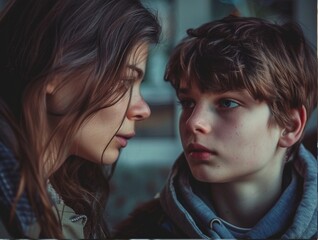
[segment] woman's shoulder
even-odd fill
[[[120,223],[115,227],[113,237],[118,238],[171,238],[176,237],[173,230],[171,231],[173,227],[170,223],[160,204],[159,199],[154,199],[141,205],[132,212],[129,217]]]
[[[9,147],[0,139],[0,210],[0,217],[4,227],[13,237],[18,237],[25,236],[26,228],[32,223],[35,216],[32,209],[28,199],[26,195],[24,194],[21,196],[15,207],[15,214],[14,218],[10,220],[11,216],[11,212],[12,204],[15,200],[17,190],[19,186],[20,176],[20,172],[19,170],[20,166],[18,161]],[[1,230],[1,233],[5,230]]]

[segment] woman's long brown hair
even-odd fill
[[[0,95],[0,99],[4,104],[0,109],[0,114],[10,125],[14,132],[12,150],[21,164],[21,179],[19,187],[18,196],[26,192],[41,228],[41,237],[62,237],[61,226],[52,209],[52,204],[47,192],[47,182],[49,181],[67,205],[71,206],[76,213],[87,215],[88,221],[85,227],[85,237],[94,238],[102,238],[109,237],[109,232],[103,216],[109,192],[109,182],[114,166],[110,166],[110,169],[75,156],[68,157],[67,153],[76,133],[81,126],[100,109],[115,104],[129,88],[126,83],[120,81],[124,76],[128,59],[135,47],[147,43],[158,43],[160,27],[155,16],[137,0],[29,0],[27,1],[9,1],[0,18]],[[75,81],[78,87],[71,97],[71,102],[58,111],[49,108],[46,90],[47,84],[57,78],[61,81],[61,87]],[[59,117],[59,123],[49,135],[48,115]],[[56,136],[63,136],[59,145],[55,142]]]

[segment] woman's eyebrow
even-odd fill
[[[138,79],[142,79],[144,77],[144,73],[142,69],[139,68],[134,65],[128,65],[128,68],[136,72],[137,72],[137,77]]]

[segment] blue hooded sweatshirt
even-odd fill
[[[208,200],[207,191],[203,191],[206,185],[195,180],[192,176],[183,155],[175,163],[169,177],[168,182],[161,193],[160,202],[163,209],[168,218],[166,226],[170,227],[174,225],[181,230],[190,238],[234,239],[236,238],[253,239],[270,239],[274,238],[285,239],[317,239],[317,162],[313,155],[301,145],[298,153],[291,162],[286,165],[283,180],[283,185],[284,189],[279,199],[275,204],[255,226],[249,229],[239,229],[224,221],[217,216],[211,204]]]

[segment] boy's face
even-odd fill
[[[270,118],[270,109],[266,103],[257,101],[245,90],[236,92],[230,91],[223,93],[202,93],[196,86],[186,87],[181,85],[178,97],[182,107],[182,112],[180,118],[180,135],[186,158],[192,173],[197,180],[213,183],[220,183],[246,181],[250,181],[260,176],[270,177],[275,175],[282,163],[283,157],[282,150],[279,151],[278,142],[282,133],[282,129],[274,123],[269,124]]]

